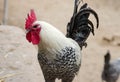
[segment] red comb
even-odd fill
[[[35,13],[33,9],[31,9],[29,14],[28,15],[27,20],[26,18],[25,29],[26,29],[30,28],[34,21],[35,23],[36,19],[37,21]]]

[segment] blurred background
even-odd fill
[[[0,31],[0,82],[3,80],[3,81],[8,82],[44,82],[42,74],[39,65],[37,61],[37,51],[35,47],[27,42],[25,38],[25,34],[24,30],[25,18],[27,17],[27,13],[31,10],[29,9],[34,9],[37,15],[37,19],[46,21],[52,24],[53,25],[65,34],[66,32],[66,28],[67,24],[70,20],[71,17],[73,13],[73,6],[74,0],[63,0],[65,1],[57,0],[7,0],[7,7],[8,7],[6,23],[7,26],[3,26],[4,10],[4,1],[6,0],[0,0],[0,22],[1,26]],[[75,79],[74,82],[101,82],[101,75],[104,63],[104,56],[108,49],[110,51],[112,55],[112,59],[116,59],[116,58],[120,57],[120,1],[118,0],[84,0],[84,2],[88,3],[89,6],[97,12],[100,20],[100,25],[98,30],[95,29],[95,36],[92,36],[92,33],[91,35],[87,41],[88,45],[88,47],[83,49],[82,52],[82,65],[79,74]],[[95,24],[94,18],[91,17]],[[8,75],[8,74],[12,74],[13,75]],[[17,75],[15,74],[18,73]]]
[[[26,1],[22,0],[18,2],[17,0],[6,0],[8,3],[8,11],[7,24],[10,25],[18,26],[19,27],[24,28],[24,23],[26,16],[30,9],[34,9],[37,14],[38,19],[40,20],[44,20],[51,23],[57,27],[62,28],[60,27],[65,28],[66,25],[70,19],[71,15],[72,17],[73,10],[73,6],[74,0],[63,0],[65,1],[55,0],[50,1],[48,0],[32,0]],[[90,6],[91,7],[97,11],[95,12],[99,12],[98,13],[101,21],[99,22],[103,24],[100,25],[105,25],[109,24],[108,23],[113,25],[114,27],[114,24],[119,24],[117,20],[119,20],[119,13],[120,9],[119,7],[120,3],[119,0],[100,0],[102,1],[96,0],[84,0],[84,2],[87,2]],[[3,20],[4,4],[4,0],[0,0],[0,20],[1,24]],[[65,30],[60,29],[63,31]],[[107,24],[106,23],[107,21]]]

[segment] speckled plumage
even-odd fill
[[[70,82],[71,82],[79,70],[80,66],[81,63],[79,62],[78,66],[76,63],[78,62],[76,61],[77,57],[76,59],[75,49],[71,47],[66,47],[64,48],[56,54],[56,58],[52,60],[47,59],[47,58],[43,52],[40,53],[39,51],[38,58],[39,62],[41,66],[45,79],[49,80],[50,81],[56,79],[56,78],[61,79],[65,82],[69,82],[69,80],[71,80]]]

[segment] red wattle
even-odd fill
[[[40,39],[39,35],[35,32],[31,32],[31,37],[33,45],[34,44],[39,44],[40,40]]]
[[[31,36],[31,32],[29,32],[26,34],[26,38],[30,43],[32,41]]]
[[[39,34],[41,29],[39,28],[37,29],[33,29],[26,34],[26,38],[28,41],[33,43],[34,45],[39,44],[40,40],[40,38]]]

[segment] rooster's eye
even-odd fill
[[[33,28],[37,28],[38,26],[39,25],[34,25]]]

